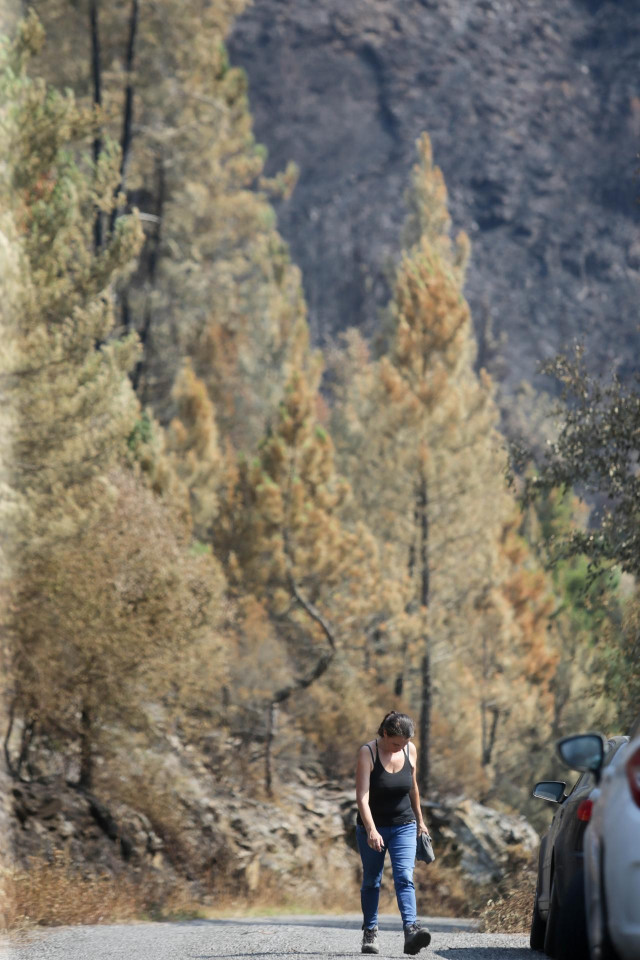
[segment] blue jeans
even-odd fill
[[[416,849],[417,827],[415,822],[402,825],[377,828],[384,841],[384,848],[379,852],[374,850],[367,844],[367,832],[363,826],[357,824],[356,831],[357,841],[363,867],[363,880],[361,890],[361,900],[363,916],[363,928],[368,929],[377,926],[379,894],[386,851],[388,848],[391,860],[396,897],[404,927],[417,921],[415,890],[413,876]]]

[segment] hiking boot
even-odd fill
[[[416,923],[412,923],[404,928],[404,954],[416,955],[422,948],[429,946],[431,935],[427,928],[423,927]]]
[[[379,954],[378,933],[378,927],[374,927],[369,929],[364,929],[361,950],[362,953],[373,954]]]

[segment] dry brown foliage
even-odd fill
[[[71,862],[68,853],[58,850],[51,861],[32,859],[27,869],[6,870],[0,877],[1,906],[0,929],[17,933],[39,926],[71,925],[236,915],[283,913],[332,913],[357,912],[359,908],[359,875],[346,876],[331,890],[323,893],[286,890],[280,874],[263,871],[259,888],[253,892],[235,885],[229,876],[207,894],[199,893],[185,880],[172,874],[171,883],[154,871],[117,877],[109,873],[90,875],[87,869]],[[437,862],[429,866],[417,865],[415,875],[418,911],[422,915],[459,916],[478,916],[481,931],[512,933],[528,931],[535,887],[535,869],[532,861],[517,868],[498,886],[494,897],[489,897],[490,889],[470,883],[459,870]],[[393,884],[390,873],[383,878],[380,901],[381,910],[395,914],[396,908]]]
[[[169,887],[158,877],[147,874],[135,879],[131,877],[116,877],[112,874],[90,875],[72,863],[67,853],[57,850],[52,860],[32,860],[27,868],[6,870],[0,879],[4,904],[3,927],[11,932],[36,926],[91,924],[128,921],[139,919],[192,916],[197,914],[198,906],[185,881],[174,883]]]
[[[39,926],[52,926],[132,922],[148,920],[184,919],[224,915],[311,912],[341,913],[347,910],[355,913],[359,906],[359,895],[356,884],[347,892],[340,886],[319,901],[316,894],[300,895],[283,892],[282,878],[276,874],[262,874],[259,890],[253,893],[228,886],[212,895],[199,898],[185,880],[174,880],[169,885],[157,875],[146,873],[134,878],[119,877],[106,873],[99,876],[87,876],[63,851],[58,851],[52,861],[32,860],[28,869],[5,871],[0,878],[0,893],[3,911],[0,915],[0,930],[16,935]]]
[[[188,544],[188,531],[154,495],[124,471],[115,471],[108,477],[114,501],[97,523],[50,556],[33,565],[17,587],[10,623],[16,711],[37,723],[40,731],[57,737],[70,753],[82,743],[87,768],[101,738],[103,749],[112,750],[114,739],[110,725],[116,724],[131,729],[146,724],[142,704],[164,695],[169,687],[178,701],[184,688],[187,702],[207,702],[220,685],[221,653],[216,627],[222,604],[222,581],[218,566],[209,555],[195,555]]]
[[[507,877],[499,886],[495,896],[489,899],[478,914],[481,932],[488,931],[495,933],[529,933],[536,883],[536,862],[533,858],[526,865],[524,864]]]

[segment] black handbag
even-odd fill
[[[427,833],[422,833],[417,836],[416,855],[416,860],[420,860],[426,863],[430,863],[435,860],[435,856],[433,849],[430,835]]]

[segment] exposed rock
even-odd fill
[[[70,861],[85,875],[99,876],[108,873],[117,876],[133,871],[139,873],[148,871],[165,872],[168,883],[175,874],[170,863],[165,863],[159,853],[164,846],[144,815],[122,804],[116,805],[113,810],[94,796],[69,786],[60,778],[47,782],[15,783],[12,790],[16,822],[13,832],[17,860],[26,866],[32,858],[52,858],[61,851],[68,853]]]
[[[277,799],[258,799],[248,790],[217,783],[195,752],[187,753],[178,740],[162,755],[175,785],[175,804],[169,823],[154,825],[146,814],[122,802],[109,801],[68,785],[61,777],[47,782],[15,783],[13,787],[16,847],[24,864],[32,857],[54,857],[59,851],[68,852],[69,860],[87,876],[152,875],[162,886],[184,877],[193,884],[194,897],[204,902],[222,889],[250,896],[275,883],[280,897],[293,896],[300,902],[317,902],[335,893],[335,878],[340,876],[345,897],[356,903],[361,868],[355,839],[355,805],[353,785],[315,781],[301,770],[293,782],[280,781]],[[506,815],[468,799],[460,798],[425,805],[438,859],[444,868],[478,886],[498,880],[515,863],[521,862],[537,846],[538,835],[522,817]]]
[[[500,812],[467,798],[454,798],[436,802],[424,803],[425,818],[432,836],[437,859],[446,866],[459,868],[465,880],[481,885],[498,882],[515,863],[527,859],[537,848],[539,841],[538,834],[524,817]],[[347,804],[346,797],[343,801],[343,821],[345,829],[345,838],[352,849],[356,849],[355,830],[355,804],[352,800]]]
[[[314,336],[320,343],[351,324],[372,332],[388,293],[384,270],[400,250],[403,201],[419,133],[428,130],[449,187],[454,224],[470,233],[474,251],[466,288],[481,339],[490,317],[497,336],[508,334],[490,365],[510,394],[523,377],[531,377],[538,363],[574,337],[585,337],[589,361],[600,371],[616,365],[623,374],[634,364],[638,348],[638,186],[634,176],[640,142],[640,95],[637,66],[640,61],[640,9],[634,0],[480,0],[475,5],[454,0],[255,0],[238,22],[229,44],[233,61],[247,69],[257,137],[270,148],[269,173],[295,159],[302,173],[293,198],[279,210],[281,229],[303,271]]]
[[[433,826],[434,839],[440,838],[446,863],[459,865],[465,877],[477,884],[498,882],[516,857],[521,861],[536,850],[539,842],[538,834],[524,817],[505,814],[467,798],[457,801],[430,806],[429,821]]]

